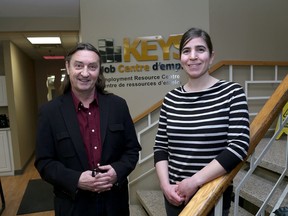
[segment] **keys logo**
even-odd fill
[[[122,60],[122,46],[116,46],[113,39],[102,39],[98,40],[98,47],[100,52],[102,56],[102,63],[118,63],[123,61],[126,62],[131,62],[131,58],[134,58],[134,60],[139,62],[142,61],[154,61],[165,60],[169,60],[173,59],[178,60],[179,56],[178,52],[180,40],[183,35],[170,35],[166,42],[162,36],[156,36],[138,37],[132,41],[128,38],[123,38],[123,54],[124,58]]]

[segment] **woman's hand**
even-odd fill
[[[199,187],[199,186],[192,178],[188,178],[183,180],[182,181],[177,183],[177,186],[176,191],[179,196],[184,198],[184,201],[185,205],[187,204],[194,194],[198,191]]]
[[[191,177],[183,180],[176,185],[178,185],[177,192],[179,196],[185,197],[185,204],[187,204],[192,197],[198,190],[201,186],[208,182],[209,182],[214,179],[225,174],[227,172],[226,171],[217,160],[213,159],[210,163],[195,174]]]
[[[169,203],[171,203],[173,205],[178,206],[182,204],[184,200],[184,197],[179,196],[179,194],[175,191],[177,191],[177,187],[179,186],[176,185],[169,184],[167,185],[163,188],[162,189],[163,192],[165,196]]]

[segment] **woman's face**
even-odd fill
[[[209,66],[211,65],[214,57],[214,53],[210,54],[209,50],[205,41],[200,37],[192,39],[183,47],[180,60],[182,66],[191,79],[196,79],[207,73],[208,73]]]
[[[82,50],[75,52],[72,56],[70,61],[66,63],[66,68],[69,75],[69,77],[71,85],[73,92],[84,93],[94,93],[95,89],[95,85],[99,75],[100,71],[100,58],[95,52],[87,50]]]

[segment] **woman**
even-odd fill
[[[160,113],[159,124],[154,147],[154,157],[155,165],[161,188],[164,194],[166,211],[168,216],[178,215],[196,192],[202,185],[230,171],[247,156],[249,144],[249,116],[246,98],[243,89],[239,84],[223,80],[219,80],[211,76],[208,71],[214,57],[213,46],[209,35],[203,30],[196,28],[190,28],[182,37],[179,49],[181,64],[188,76],[188,80],[186,84],[171,91],[165,96]],[[228,215],[230,206],[232,190],[232,185],[224,192],[223,215]]]

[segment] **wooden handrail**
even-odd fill
[[[288,62],[276,61],[244,61],[224,60],[226,61],[221,61],[214,65],[210,68],[209,73],[213,73],[214,72],[218,69],[224,66],[230,65],[239,66],[248,66],[252,65],[259,66],[277,66],[275,65],[282,66],[288,66]],[[147,115],[160,107],[163,101],[163,99],[162,99],[153,105],[147,110],[137,116],[133,118],[133,122],[135,123],[139,121],[143,118],[147,116]]]
[[[282,109],[288,100],[288,75],[287,75],[257,115],[254,119],[250,126],[250,144],[247,158],[249,156],[250,156],[273,122],[278,116],[281,113]],[[240,169],[246,160],[241,163],[229,173],[210,182],[201,187],[197,193],[193,197],[184,209],[179,216],[202,216],[207,215],[210,211],[215,205],[218,200]]]
[[[133,117],[133,122],[135,123],[145,117],[150,113],[154,111],[159,108],[162,104],[163,99],[157,102],[157,103],[153,105],[147,110],[141,114],[137,116],[134,118]]]

